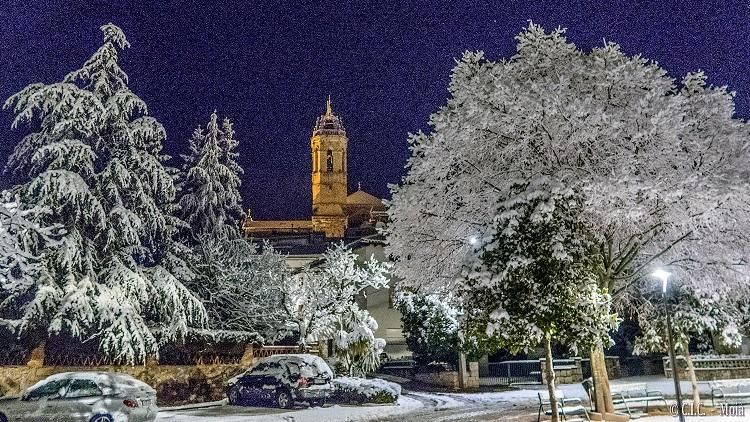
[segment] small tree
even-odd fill
[[[501,202],[490,230],[484,235],[479,248],[470,256],[460,294],[466,309],[466,323],[470,333],[491,337],[498,346],[508,348],[514,353],[543,345],[546,359],[545,375],[551,402],[553,422],[558,420],[552,353],[552,341],[568,346],[575,352],[583,346],[584,350],[592,345],[609,343],[608,331],[615,323],[614,317],[607,312],[609,297],[598,289],[594,272],[595,264],[591,254],[591,239],[580,219],[582,204],[581,196],[572,189],[551,182],[544,177],[531,182],[513,186],[511,195]]]
[[[419,365],[424,365],[434,362],[445,362],[455,364],[458,360],[459,343],[458,328],[458,311],[436,295],[429,295],[410,293],[400,293],[396,300],[397,308],[401,314],[404,334],[408,348],[412,351],[414,359]]]
[[[376,339],[372,333],[378,326],[365,310],[360,310],[356,302],[356,296],[364,294],[367,288],[380,289],[388,286],[387,274],[391,264],[379,262],[373,257],[361,266],[357,261],[357,256],[341,243],[326,251],[318,265],[306,268],[288,280],[283,287],[285,310],[298,329],[300,346],[304,347],[308,341],[322,341],[328,339],[338,340],[337,347],[351,349],[337,352],[338,356],[345,356],[350,372],[358,365],[366,370],[377,365],[380,351],[384,345],[383,339]],[[367,345],[363,346],[363,340]],[[363,347],[367,352],[363,353]]]
[[[738,292],[734,297],[726,298],[711,290],[694,289],[679,283],[672,283],[671,290],[666,298],[649,288],[642,285],[641,296],[633,299],[643,302],[635,308],[641,310],[637,316],[642,333],[636,340],[633,354],[642,354],[656,352],[668,353],[668,344],[664,300],[668,301],[668,308],[672,321],[672,331],[676,351],[684,356],[692,389],[693,403],[700,403],[700,398],[696,374],[688,346],[691,340],[699,337],[718,334],[722,344],[732,347],[739,347],[743,341],[739,331],[743,318],[742,298],[745,294]],[[677,371],[678,367],[671,370]]]

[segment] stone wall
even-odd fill
[[[750,356],[744,355],[705,356],[697,355],[692,357],[697,380],[702,381],[706,381],[750,378]],[[687,373],[686,362],[682,356],[677,356],[677,365],[679,369],[679,375],[681,379],[689,379],[689,374]],[[669,357],[664,357],[664,376],[672,378],[672,372]]]
[[[438,372],[417,372],[414,376],[415,380],[428,385],[455,390],[460,390],[459,375],[458,371],[440,371]],[[479,366],[478,362],[469,362],[467,365],[467,381],[466,390],[474,390],[479,389]]]
[[[553,361],[553,366],[555,374],[555,384],[570,384],[579,383],[583,381],[581,359],[579,356],[571,359],[562,361],[558,360],[558,362]],[[547,384],[546,377],[546,360],[541,357],[540,361],[542,376],[542,382],[545,386]]]
[[[4,367],[0,368],[0,395],[17,395],[38,381],[56,373],[68,372],[91,371],[119,372],[126,373],[150,385],[157,390],[158,405],[171,405],[189,403],[221,400],[225,397],[224,384],[230,378],[244,371],[246,366],[236,365],[202,365],[198,366],[174,365],[115,366],[87,367],[47,366],[41,367],[20,366]]]
[[[605,356],[605,361],[608,379],[612,380],[624,377],[621,365],[620,358],[617,356]]]
[[[0,366],[0,395],[16,395],[37,382],[55,373],[87,371],[119,372],[128,374],[152,386],[157,392],[158,404],[162,406],[221,400],[225,397],[225,384],[228,379],[242,372],[252,365],[256,358],[285,353],[297,353],[296,348],[274,346],[258,348],[248,345],[245,350],[239,363],[230,364],[186,365],[161,365],[151,360],[144,365],[134,366],[44,366],[44,348],[34,351],[27,365],[23,366]]]

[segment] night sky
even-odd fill
[[[148,104],[150,111],[168,130],[167,152],[175,155],[184,148],[193,128],[206,123],[213,109],[234,120],[244,173],[242,191],[245,203],[257,218],[306,218],[311,213],[309,136],[316,117],[325,111],[325,97],[331,93],[334,111],[343,118],[349,137],[349,186],[352,192],[360,180],[364,189],[383,198],[388,196],[387,184],[399,182],[407,156],[407,133],[427,128],[428,115],[446,102],[448,77],[455,60],[466,50],[484,50],[489,58],[510,57],[515,51],[515,36],[531,19],[549,30],[559,26],[568,28],[568,38],[585,50],[603,43],[603,39],[618,42],[629,55],[639,53],[660,63],[674,78],[702,68],[712,84],[727,85],[736,92],[737,116],[747,118],[750,114],[750,2],[590,1],[569,2],[551,1],[342,2],[310,2],[304,5],[283,2],[227,1],[75,1],[0,0],[0,96],[3,100],[31,82],[59,82],[66,73],[77,68],[101,45],[100,25],[111,21],[123,29],[132,47],[121,56],[120,64],[130,76],[130,88]],[[24,132],[10,130],[11,112],[0,112],[0,160],[2,164]]]

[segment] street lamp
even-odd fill
[[[685,417],[683,411],[681,392],[677,365],[676,364],[676,356],[672,331],[670,314],[667,307],[667,298],[666,296],[668,280],[671,275],[672,274],[662,269],[657,269],[652,274],[652,276],[662,281],[662,294],[664,311],[666,318],[666,325],[668,340],[670,358],[670,362],[672,369],[675,392],[677,403],[677,407],[678,417],[680,422],[685,422]]]

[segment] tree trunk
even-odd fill
[[[689,352],[687,344],[683,343],[684,355],[686,361],[692,389],[692,395],[693,399],[692,408],[693,412],[696,413],[700,410],[700,402],[701,404],[700,395],[697,379],[692,359]],[[677,370],[677,368],[673,368],[673,371]]]
[[[548,333],[545,337],[545,349],[546,355],[545,360],[546,364],[545,371],[545,376],[549,394],[551,413],[551,422],[559,422],[558,411],[558,406],[555,389],[555,379],[551,346],[551,337]]]
[[[594,395],[593,400],[596,411],[602,414],[614,412],[614,406],[612,400],[609,384],[603,347],[599,346],[591,351],[590,358],[592,375],[594,383]]]
[[[301,353],[304,353],[307,345],[306,341],[307,333],[307,324],[302,320],[298,320],[297,322],[299,329],[299,335],[298,346],[300,350]]]

